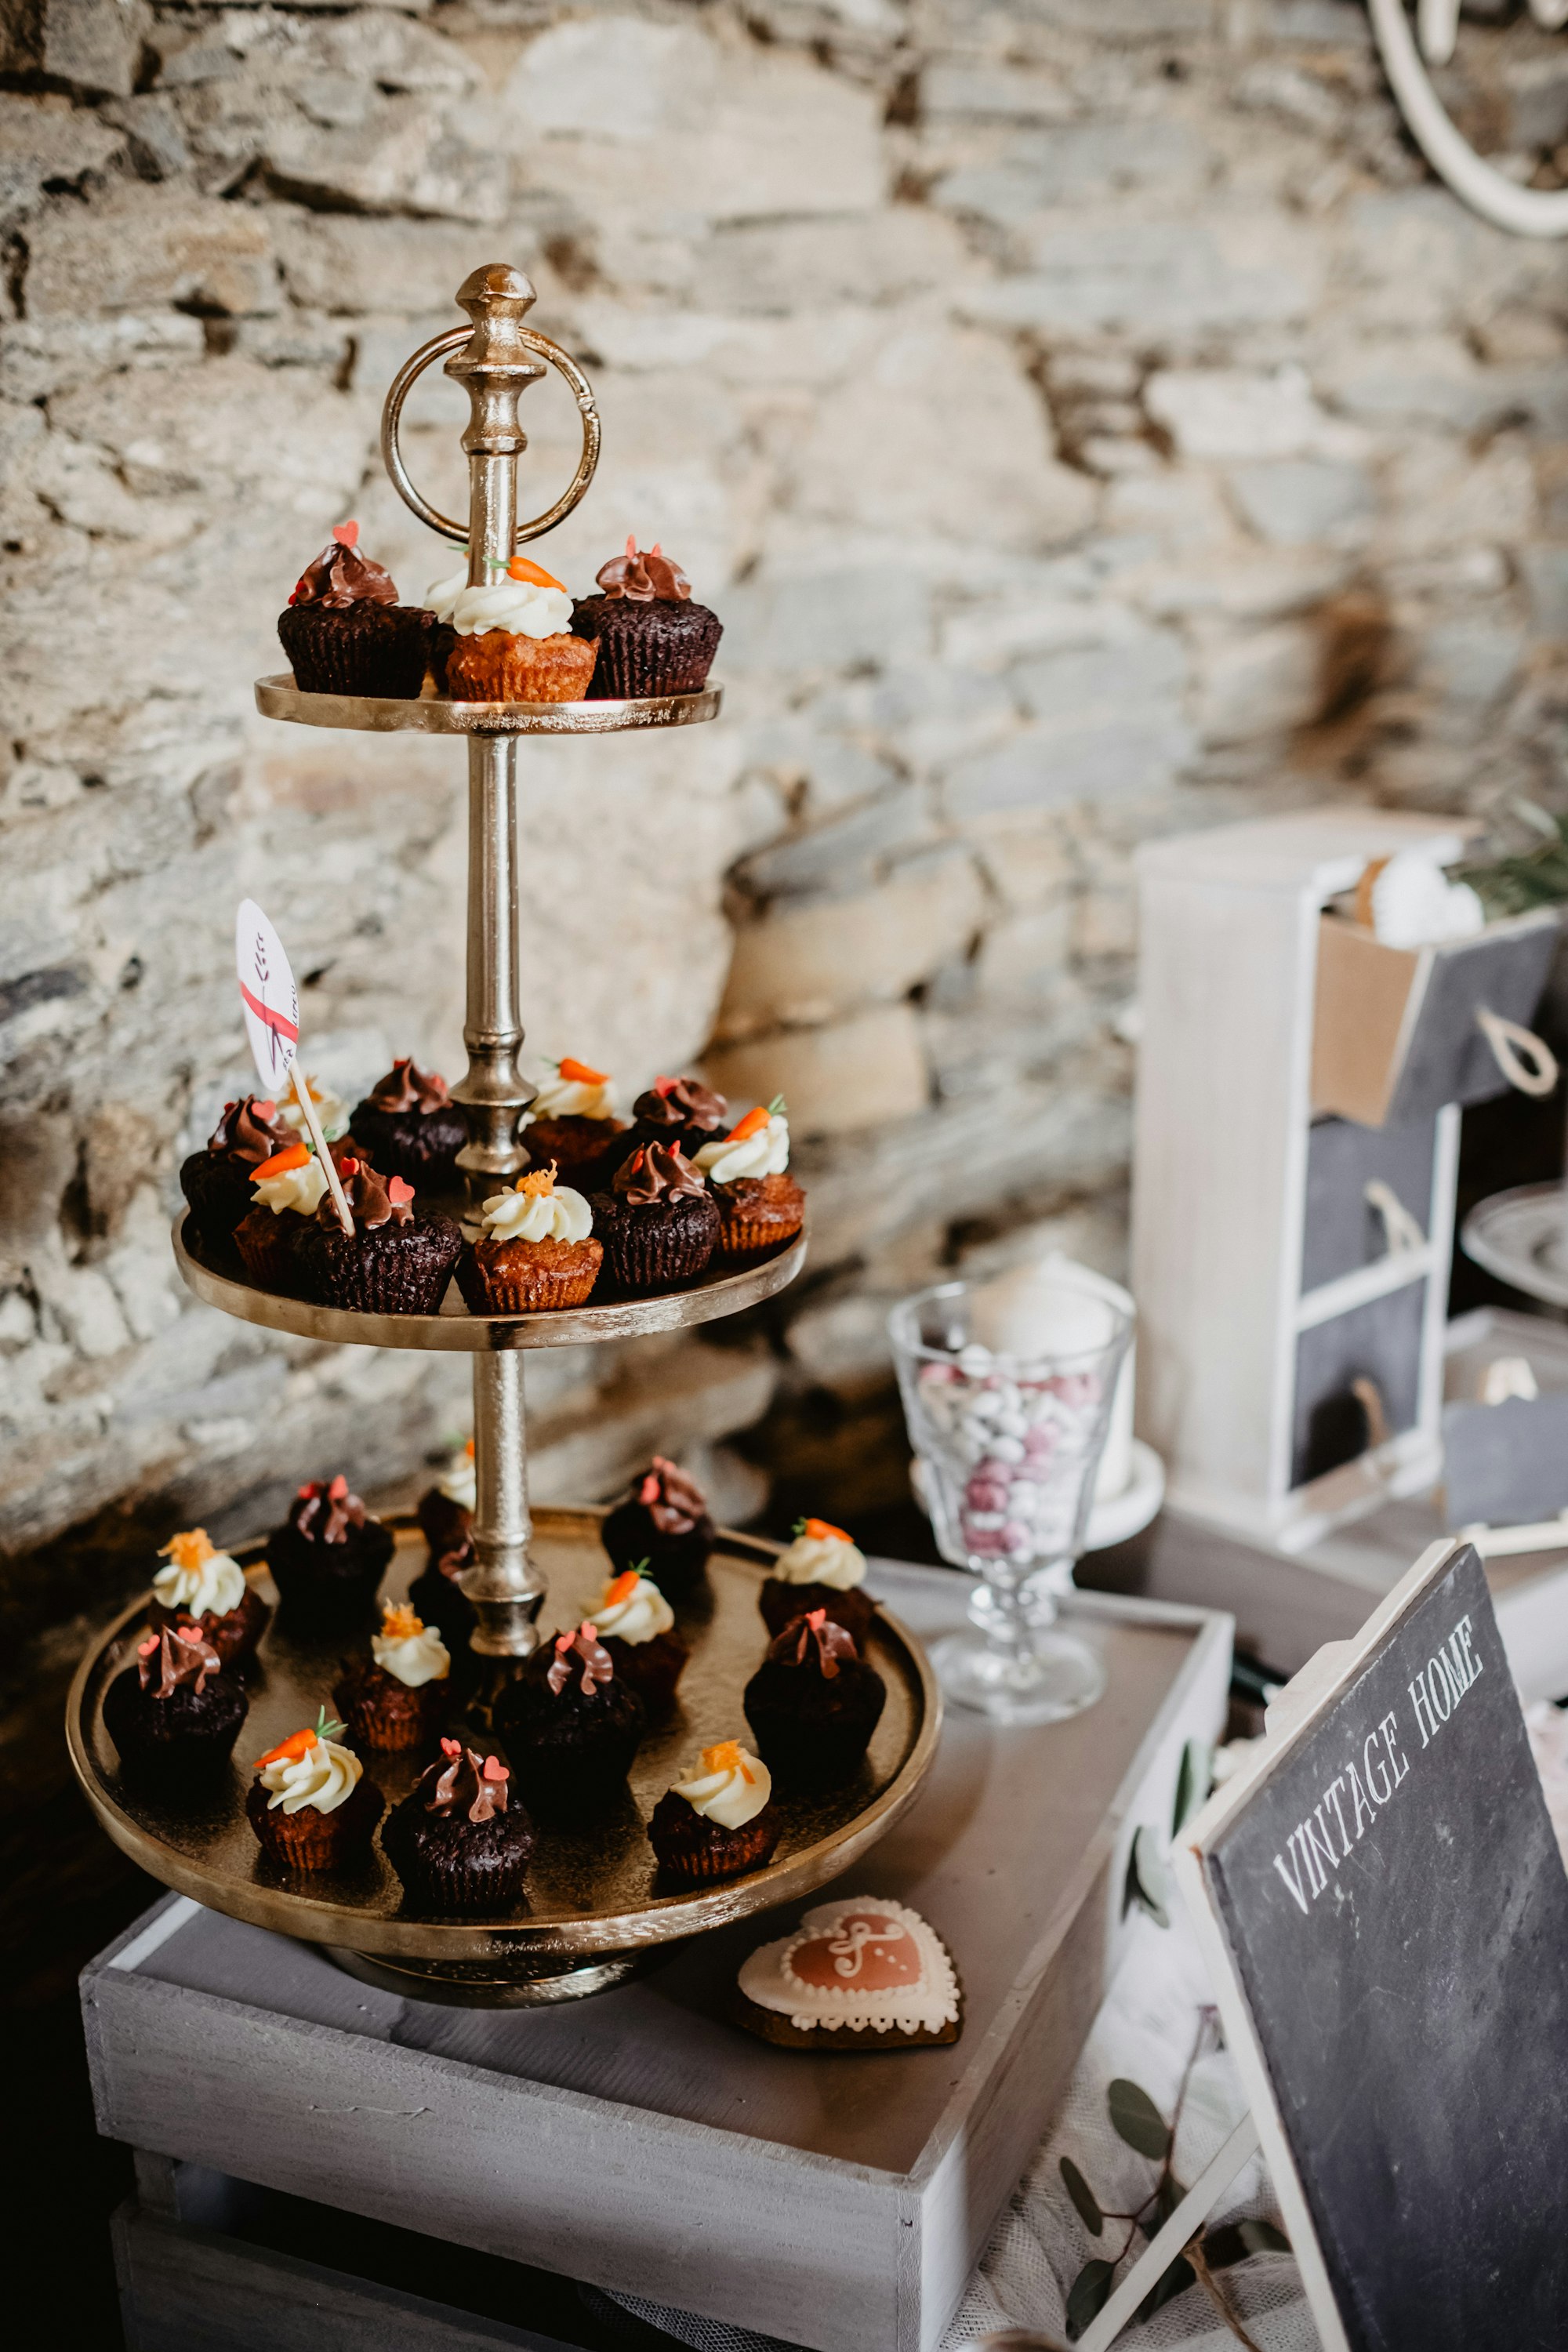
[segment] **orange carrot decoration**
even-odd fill
[[[608,1075],[570,1056],[562,1058],[557,1066],[560,1076],[570,1082],[587,1085],[604,1084]]]
[[[514,555],[508,567],[508,576],[514,581],[563,591],[563,583],[529,558]]]
[[[307,1727],[297,1732],[256,1761],[256,1769],[260,1769],[279,1760],[286,1759],[292,1761],[300,1759],[315,1741],[316,1734],[312,1728]]]
[[[253,1169],[250,1181],[254,1183],[294,1171],[306,1165],[311,1156],[308,1147],[301,1141],[286,1147]]]
[[[638,1570],[632,1568],[615,1578],[606,1589],[600,1605],[605,1609],[617,1606],[631,1597],[641,1580]]]
[[[743,1141],[766,1129],[769,1123],[769,1113],[765,1108],[758,1105],[738,1123],[727,1139],[731,1144]]]
[[[846,1531],[820,1518],[808,1517],[804,1520],[802,1531],[813,1541],[837,1540],[848,1543],[853,1540]]]

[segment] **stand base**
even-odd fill
[[[1035,1635],[1030,1658],[1016,1659],[985,1633],[952,1633],[935,1645],[931,1661],[944,1695],[956,1705],[979,1712],[996,1723],[1012,1726],[1041,1725],[1067,1719],[1095,1705],[1104,1693],[1107,1675],[1100,1658],[1085,1643],[1067,1634],[1050,1632]]]
[[[350,1976],[395,1995],[450,2006],[490,2008],[531,2007],[565,2002],[604,1991],[654,1966],[681,1947],[672,1942],[601,1958],[586,1963],[565,1958],[445,1962],[374,1956],[337,1948],[322,1947],[325,1957]]]

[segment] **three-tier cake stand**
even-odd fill
[[[411,1916],[384,1862],[310,1881],[284,1878],[259,1861],[235,1789],[193,1817],[124,1786],[100,1715],[102,1690],[132,1657],[147,1604],[139,1601],[89,1648],[70,1695],[67,1731],[79,1779],[108,1832],[144,1867],[202,1903],[322,1945],[354,1971],[428,1998],[491,2003],[557,2000],[613,1984],[668,1942],[821,1886],[888,1830],[911,1801],[935,1751],[941,1700],[919,1644],[884,1611],[870,1643],[889,1698],[860,1779],[794,1811],[769,1867],[721,1886],[675,1892],[655,1881],[642,1819],[700,1741],[743,1734],[740,1693],[762,1650],[756,1591],[773,1549],[752,1538],[722,1537],[710,1567],[710,1595],[687,1633],[694,1647],[679,1720],[644,1742],[621,1813],[592,1832],[545,1842],[523,1916],[497,1922]],[[741,1311],[784,1287],[805,1262],[805,1234],[762,1262],[652,1297],[607,1297],[572,1311],[497,1316],[469,1314],[452,1295],[437,1315],[370,1315],[335,1309],[253,1287],[203,1259],[179,1222],[173,1241],[182,1276],[199,1299],[252,1323],[328,1342],[472,1353],[475,1563],[458,1579],[477,1616],[471,1647],[482,1672],[468,1714],[482,1739],[496,1693],[537,1648],[547,1591],[562,1623],[580,1616],[606,1571],[593,1512],[529,1510],[522,1351],[686,1328]],[[384,406],[381,452],[399,495],[430,529],[467,546],[470,583],[493,581],[519,549],[562,521],[585,492],[597,463],[601,431],[592,388],[569,355],[524,322],[535,291],[521,271],[493,265],[471,274],[456,297],[471,322],[432,339],[398,371]],[[591,735],[702,723],[719,713],[722,691],[555,704],[500,704],[303,693],[288,673],[258,681],[256,705],[266,717],[327,729],[465,735],[469,754],[466,1075],[453,1088],[469,1131],[458,1161],[473,1207],[527,1167],[518,1120],[534,1097],[520,1069],[518,739],[534,735]],[[437,512],[412,483],[399,448],[399,422],[409,390],[437,360],[468,394],[469,519],[466,526]],[[531,521],[518,522],[519,396],[550,364],[561,371],[577,400],[584,442],[574,478],[552,506]],[[336,1652],[273,1625],[266,1639],[245,1738],[285,1737],[331,1687]],[[386,1591],[401,1589],[419,1563],[419,1545],[405,1521]],[[392,1801],[414,1777],[375,1765]],[[260,1545],[237,1549],[263,1577]]]

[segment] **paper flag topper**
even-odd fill
[[[236,930],[237,970],[246,1029],[255,1065],[268,1096],[276,1097],[289,1076],[342,1227],[348,1235],[353,1232],[352,1214],[305,1082],[295,1066],[300,1037],[299,998],[289,960],[273,926],[259,907],[248,898],[238,906]]]
[[[299,997],[288,957],[270,921],[256,903],[247,898],[238,908],[236,930],[237,970],[248,1042],[266,1094],[274,1097],[280,1092],[297,1055],[299,1039]]]

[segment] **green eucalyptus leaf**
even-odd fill
[[[1110,2294],[1115,2265],[1101,2258],[1097,2258],[1087,2263],[1079,2273],[1068,2295],[1066,2310],[1066,2326],[1069,2340],[1075,2340],[1099,2314]]]
[[[1060,2173],[1070,2200],[1082,2221],[1092,2235],[1100,2236],[1103,2227],[1103,2214],[1096,2198],[1079,2168],[1068,2158],[1064,2157],[1059,2159]]]
[[[1136,2315],[1140,2321],[1146,2321],[1176,2295],[1195,2284],[1196,2273],[1184,2255],[1178,2255],[1160,2278],[1138,2308]]]
[[[1173,1888],[1159,1834],[1150,1824],[1137,1830],[1130,1852],[1123,1901],[1123,1916],[1137,1904],[1163,1929],[1171,1925],[1169,1907]]]
[[[1108,2110],[1112,2127],[1127,2145],[1152,2161],[1163,2161],[1169,2146],[1170,2135],[1167,2126],[1148,2094],[1128,2078],[1116,2078],[1108,2088]]]
[[[1213,1784],[1213,1749],[1209,1743],[1193,1738],[1185,1743],[1182,1752],[1173,1814],[1172,1837],[1176,1838],[1206,1800]]]

